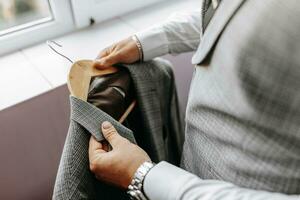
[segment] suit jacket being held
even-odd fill
[[[128,199],[125,192],[113,187],[100,182],[95,177],[89,170],[88,153],[89,138],[92,133],[99,142],[104,139],[100,130],[101,123],[105,121],[110,121],[116,128],[121,135],[142,147],[149,155],[154,162],[165,160],[179,166],[183,142],[183,136],[182,123],[179,112],[177,96],[173,73],[169,63],[161,59],[157,59],[146,63],[126,65],[123,66],[129,71],[135,88],[137,101],[137,106],[128,117],[127,121],[131,130],[119,123],[107,114],[91,104],[71,96],[70,98],[71,106],[71,118],[70,125],[59,167],[55,184],[53,195],[53,199],[57,200],[78,199],[97,199],[106,200],[118,199]]]

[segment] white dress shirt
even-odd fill
[[[300,199],[300,196],[296,195],[288,195],[255,190],[239,187],[230,183],[216,180],[202,180],[197,176],[177,167],[166,162],[159,162],[146,176],[144,182],[144,192],[150,200],[174,200],[178,199],[187,200],[192,200],[196,199],[203,200],[273,200],[293,200]],[[201,13],[199,9],[199,11],[174,15],[165,22],[157,26],[152,27],[147,30],[140,32],[136,34],[140,41],[143,49],[144,57],[145,61],[150,60],[155,57],[167,54],[176,54],[184,52],[195,51],[200,43],[201,37],[200,21]]]
[[[171,54],[175,54],[192,51],[196,50],[200,42],[200,11],[194,11],[196,12],[184,13],[178,13],[173,15],[165,22],[157,26],[152,27],[144,31],[140,32],[136,34],[140,41],[143,49],[144,56],[144,60],[147,61],[159,56],[161,56],[169,53]]]

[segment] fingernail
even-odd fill
[[[110,122],[106,121],[102,123],[102,128],[104,129],[108,129],[112,126]]]

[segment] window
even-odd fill
[[[68,32],[74,29],[71,6],[69,0],[0,0],[0,55],[6,53],[20,49],[28,46]]]
[[[53,18],[49,2],[46,0],[32,0],[26,1],[18,0],[14,1],[10,0],[0,0],[0,35],[4,35],[16,31],[32,26],[42,23],[48,22],[54,19]]]
[[[47,40],[74,30],[88,26],[91,24],[103,21],[113,17],[119,16],[125,13],[133,10],[162,0],[0,0],[0,55],[13,51],[24,48],[30,45]]]

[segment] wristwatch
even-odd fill
[[[149,171],[153,168],[155,164],[153,162],[147,161],[146,161],[139,167],[135,173],[130,185],[128,187],[127,193],[130,197],[131,200],[147,200],[147,198],[143,191],[143,182],[145,177]]]

